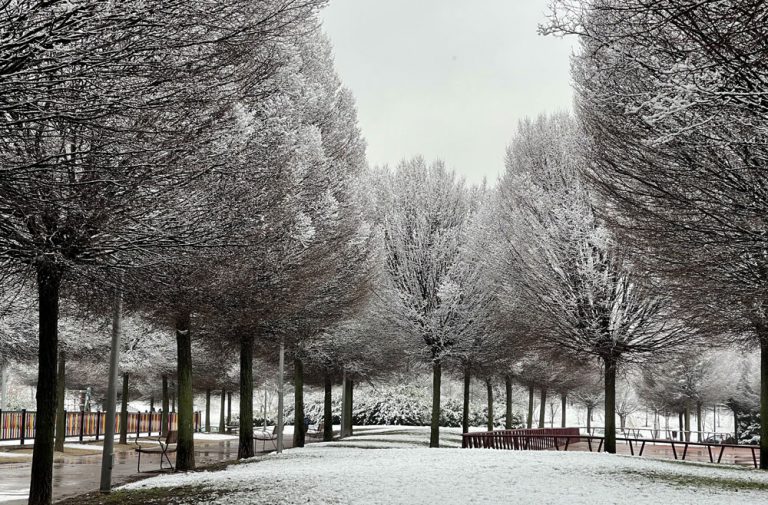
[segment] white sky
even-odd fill
[[[420,153],[429,160],[440,158],[471,182],[480,182],[485,175],[492,184],[503,168],[504,152],[519,119],[541,113],[571,109],[572,101],[569,72],[569,59],[572,41],[537,35],[537,24],[545,19],[547,0],[332,0],[323,13],[324,27],[334,46],[337,70],[345,84],[356,96],[361,127],[368,144],[368,160],[371,165],[393,164]]]

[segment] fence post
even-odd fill
[[[26,413],[27,413],[26,409],[22,409],[21,414],[20,436],[20,445],[24,446],[25,439],[26,417]]]
[[[79,437],[79,441],[83,443],[84,425],[85,415],[85,411],[81,409],[80,414],[80,422]]]
[[[95,440],[98,441],[99,439],[100,431],[101,413],[100,409],[97,413],[96,421]]]

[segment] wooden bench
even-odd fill
[[[164,457],[170,467],[171,471],[175,471],[175,468],[169,458],[169,453],[175,453],[177,449],[178,436],[178,432],[174,430],[169,430],[165,438],[159,437],[150,440],[156,441],[158,445],[145,446],[139,445],[139,440],[137,437],[134,444],[136,445],[135,452],[139,454],[138,459],[137,470],[140,474],[140,468],[141,454],[160,454],[160,470],[163,471],[163,459]]]

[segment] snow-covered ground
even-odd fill
[[[460,439],[457,430],[447,430],[442,437],[447,448],[427,449],[428,428],[378,427],[357,427],[355,436],[340,442],[311,444],[304,448],[289,450],[281,455],[273,454],[220,471],[160,476],[128,485],[122,489],[166,488],[170,494],[185,493],[184,503],[247,504],[414,504],[518,503],[523,504],[606,504],[623,503],[644,504],[673,503],[678,504],[751,504],[768,502],[768,474],[734,467],[666,462],[641,458],[592,453],[528,452],[456,449]]]

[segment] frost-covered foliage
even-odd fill
[[[545,31],[577,34],[581,45],[573,60],[577,112],[589,138],[589,177],[607,201],[604,212],[636,264],[661,280],[684,308],[685,317],[709,338],[736,340],[760,347],[761,354],[768,354],[768,255],[768,193],[765,181],[765,161],[768,157],[768,115],[765,65],[759,62],[763,58],[768,30],[768,3],[758,0],[696,1],[594,0],[558,0],[553,2],[554,14]],[[768,469],[768,425],[763,427],[762,465]],[[763,409],[768,408],[768,389],[763,389]],[[763,381],[768,383],[768,367],[763,367]]]
[[[458,265],[460,249],[464,243],[469,207],[468,194],[463,182],[441,162],[427,164],[421,157],[400,164],[395,171],[384,170],[376,174],[378,199],[377,203],[384,235],[384,245],[387,270],[398,294],[404,316],[410,324],[412,332],[423,341],[423,353],[430,360],[440,361],[457,343],[457,336],[447,324],[446,313],[457,288],[448,274]]]
[[[539,341],[554,350],[581,357],[597,358],[603,365],[606,411],[614,412],[616,372],[620,364],[641,361],[664,349],[679,343],[683,335],[675,321],[666,315],[670,301],[667,295],[649,289],[594,209],[602,203],[592,192],[583,176],[583,171],[588,162],[583,148],[585,137],[575,121],[566,114],[522,121],[507,153],[506,171],[499,184],[498,201],[500,216],[500,231],[508,247],[510,268],[500,272],[510,285],[518,285],[538,325],[535,330],[540,336]],[[609,432],[613,431],[613,416],[608,416],[606,424]],[[615,450],[611,441],[608,450]]]
[[[431,422],[431,394],[423,388],[408,384],[383,385],[375,387],[364,387],[355,391],[353,414],[353,424],[358,425],[383,425],[428,426]],[[461,427],[463,406],[460,400],[449,398],[441,403],[440,427]],[[315,422],[323,420],[323,401],[321,396],[309,396],[305,406],[305,415]],[[470,408],[470,426],[485,426],[487,422],[487,406],[472,404]],[[341,411],[341,401],[337,397],[333,403],[334,424],[339,422]],[[289,407],[286,411],[286,422],[290,424],[293,420],[293,409]],[[517,427],[522,425],[520,416],[515,412],[512,426]],[[493,406],[495,412],[503,413],[505,405],[499,403]],[[505,416],[496,416],[496,426],[504,426]]]

